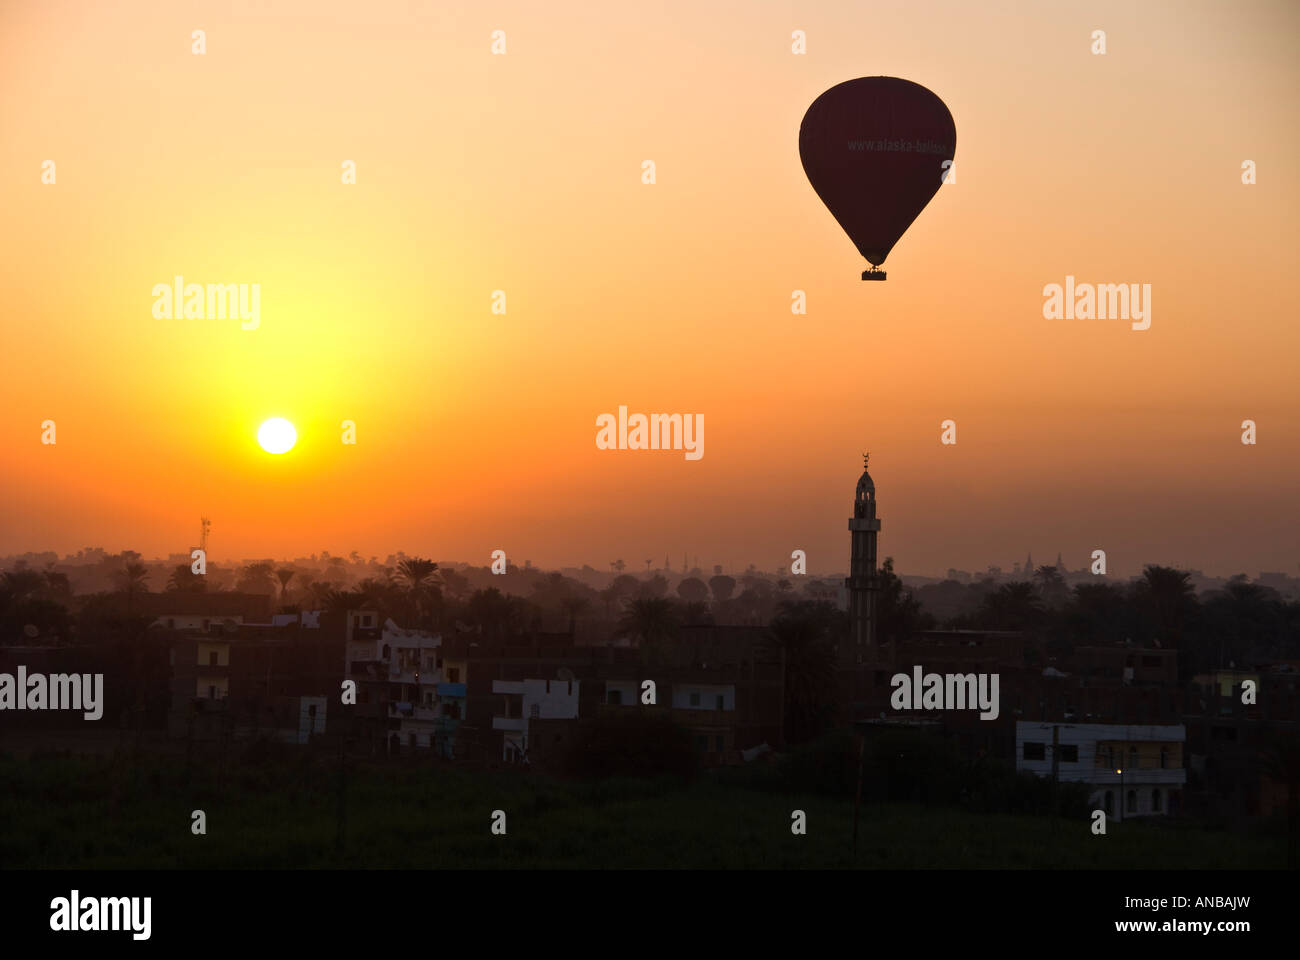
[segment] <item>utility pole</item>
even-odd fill
[[[853,829],[853,851],[856,859],[858,834],[859,812],[861,798],[863,774],[863,763],[865,735],[859,732],[857,738],[857,745],[858,749],[857,780],[854,806]]]
[[[336,852],[341,857],[345,848],[346,826],[346,798],[347,770],[345,745],[346,737],[341,728],[338,737],[339,748],[338,755],[338,798],[336,844]]]
[[[1057,821],[1059,817],[1059,799],[1058,795],[1059,779],[1059,725],[1053,724],[1053,731],[1051,779],[1052,777],[1052,806],[1051,819],[1053,836],[1055,837]]]

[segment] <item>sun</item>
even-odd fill
[[[260,425],[257,435],[259,445],[267,452],[273,454],[284,454],[293,448],[297,439],[297,433],[295,427],[286,419],[277,417],[269,419]]]

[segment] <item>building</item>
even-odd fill
[[[424,631],[401,628],[390,618],[377,630],[375,611],[353,611],[348,614],[350,624],[344,673],[357,683],[358,734],[373,739],[382,734],[387,752],[431,747],[445,757],[455,753],[448,737],[455,735],[455,724],[439,722],[444,716],[458,721],[465,697],[463,682],[447,683],[444,678],[448,672],[442,660],[442,636]],[[447,695],[446,703],[440,697],[440,690]]]
[[[193,630],[216,633],[234,626],[246,624],[272,624],[272,598],[268,595],[231,592],[199,592],[169,591],[160,593],[142,593],[135,596],[133,601],[135,609],[140,615],[152,617],[152,626],[175,630]],[[287,622],[298,622],[296,616]]]
[[[877,536],[882,524],[876,515],[876,497],[874,484],[867,470],[867,456],[864,455],[864,470],[858,481],[855,493],[853,517],[847,522],[851,535],[851,555],[850,576],[844,583],[849,592],[850,632],[849,649],[841,652],[841,663],[861,665],[875,645],[877,596],[879,585],[877,579]]]
[[[1181,810],[1182,792],[1188,776],[1183,763],[1186,730],[1182,724],[1144,725],[1046,723],[1019,720],[1016,724],[1016,769],[1031,772],[1037,776],[1087,784],[1090,789],[1089,803],[1119,821],[1129,817],[1164,816]]]
[[[666,713],[673,722],[687,731],[699,762],[705,766],[715,766],[739,761],[739,750],[779,741],[776,735],[780,716],[774,709],[765,726],[761,722],[741,723],[742,712],[737,709],[738,697],[742,704],[753,692],[751,688],[716,681],[723,677],[703,677],[688,670],[666,671],[662,669],[645,670],[645,679],[655,682],[656,704],[648,705],[641,702],[642,681],[631,679],[615,679],[604,681],[604,698],[599,709],[602,715],[616,714],[626,709]],[[743,714],[750,720],[758,721],[747,709]]]
[[[197,739],[234,738],[265,735],[289,742],[306,743],[312,733],[325,733],[329,703],[337,701],[345,643],[342,621],[310,616],[276,627],[266,624],[210,624],[207,631],[198,626],[161,630],[161,635],[168,639],[171,697],[168,725],[172,735]]]
[[[519,681],[492,680],[492,693],[501,696],[500,712],[492,718],[492,730],[502,732],[502,758],[506,763],[527,762],[530,742],[529,725],[531,720],[573,720],[579,716],[580,681],[567,679],[527,679]]]
[[[1273,749],[1300,735],[1300,663],[1291,660],[1257,665],[1256,670],[1222,669],[1194,676],[1187,691],[1184,722],[1188,730],[1189,769],[1198,792],[1192,797],[1198,804],[1197,812],[1239,820],[1269,816],[1286,810],[1288,784],[1269,777],[1268,762]],[[1254,697],[1243,696],[1253,683]]]

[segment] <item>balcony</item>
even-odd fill
[[[438,718],[438,711],[436,707],[416,704],[408,702],[388,702],[388,716],[394,719],[427,721],[432,722]]]
[[[493,717],[492,729],[510,732],[523,732],[525,728],[525,718]]]

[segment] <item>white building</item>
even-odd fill
[[[492,692],[504,696],[503,714],[494,716],[492,729],[503,731],[503,759],[507,762],[526,761],[528,742],[528,727],[530,719],[573,719],[579,715],[579,680],[553,680],[527,679],[522,681],[493,680]]]
[[[355,629],[348,629],[345,670],[348,677],[360,675],[353,669],[355,663],[366,663],[379,667],[376,679],[386,688],[379,699],[384,703],[387,719],[398,723],[394,730],[390,725],[389,742],[395,737],[402,747],[429,747],[434,745],[438,707],[437,685],[444,679],[440,658],[441,636],[423,631],[401,628],[391,619],[386,620],[380,632],[370,629],[374,612],[358,612],[348,617],[355,617]]]
[[[1186,735],[1182,724],[1160,725],[1081,724],[1018,721],[1016,725],[1016,769],[1028,771],[1040,777],[1051,778],[1054,764],[1060,782],[1082,782],[1091,786],[1090,804],[1118,820],[1130,817],[1166,815],[1181,802],[1181,791],[1187,780],[1182,756]]]

